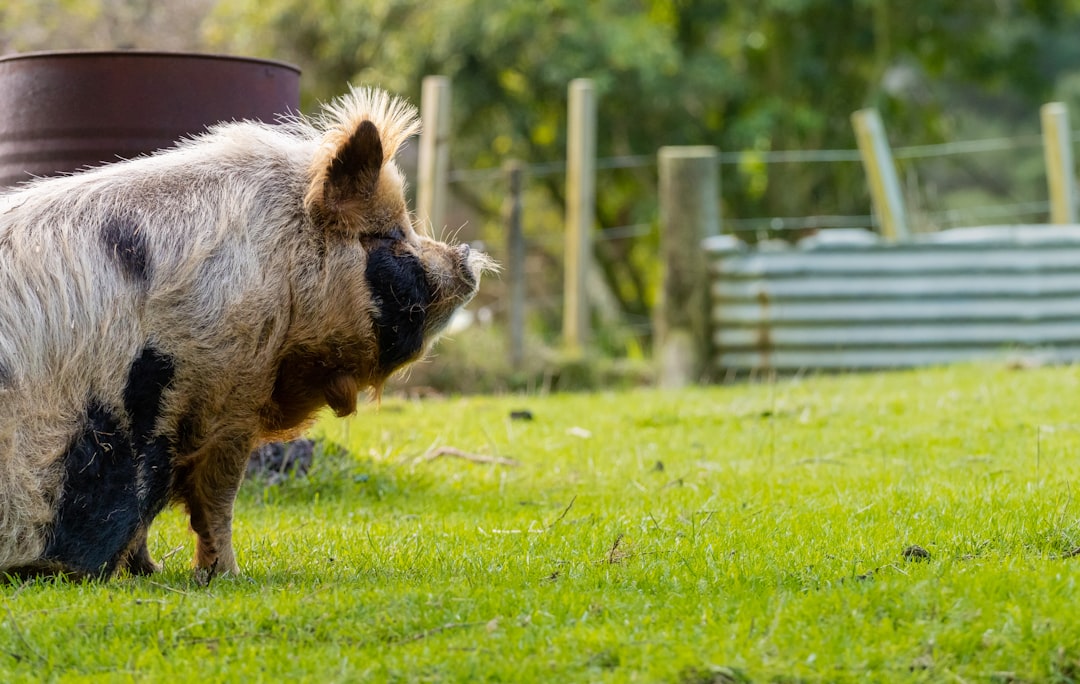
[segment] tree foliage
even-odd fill
[[[110,49],[190,50],[197,46],[200,27],[217,0],[187,0],[181,3],[165,3],[154,0],[40,0],[28,1],[10,0],[0,4],[0,54],[43,50]]]
[[[511,156],[535,164],[564,159],[567,84],[576,77],[593,78],[599,98],[599,155],[653,155],[662,145],[711,144],[726,152],[746,151],[738,163],[723,168],[724,215],[734,217],[869,214],[869,202],[858,164],[764,164],[761,152],[855,147],[849,114],[865,105],[881,108],[893,143],[931,143],[978,131],[1037,131],[1036,107],[1057,90],[1080,100],[1080,49],[1073,38],[1080,27],[1079,0],[975,0],[963,3],[932,0],[668,0],[440,0],[218,0],[189,47],[289,60],[304,68],[305,107],[339,93],[348,81],[377,84],[418,101],[421,79],[430,74],[448,75],[454,83],[454,168],[496,168]],[[169,33],[149,19],[178,4],[128,0],[44,0],[0,7],[0,37],[8,50],[42,46],[42,36],[61,37],[46,47],[94,47],[84,43],[112,39],[144,48]],[[654,288],[655,234],[599,244],[597,256],[611,289],[627,313],[647,316]],[[598,223],[601,230],[655,220],[655,168],[648,164],[598,176]],[[494,215],[501,201],[497,189],[484,188],[463,193],[481,214]],[[557,208],[562,200],[561,177],[549,175],[535,179],[544,200]],[[992,185],[1007,169],[967,169]],[[212,0],[192,4],[204,15]]]
[[[327,97],[346,80],[378,82],[416,98],[422,76],[441,73],[453,78],[455,98],[454,164],[459,167],[496,167],[509,156],[535,163],[564,159],[566,88],[572,78],[592,77],[599,95],[599,155],[652,155],[661,145],[712,144],[726,151],[853,148],[850,112],[870,104],[882,109],[894,140],[927,143],[949,138],[965,120],[957,112],[1033,119],[1034,107],[1051,93],[1057,78],[1080,65],[1068,39],[1076,25],[1072,0],[980,0],[970,3],[941,3],[934,0],[764,0],[755,3],[709,0],[542,0],[526,3],[485,0],[338,2],[330,0],[226,0],[220,4],[213,33],[234,48],[292,59],[304,65],[311,96]],[[735,217],[870,213],[859,166],[764,165],[748,153],[740,164],[724,170],[724,214]],[[597,254],[609,282],[627,312],[646,315],[654,283],[649,269],[656,236],[602,245]],[[598,180],[598,219],[601,228],[652,221],[655,214],[652,168],[603,173]],[[561,201],[560,178],[541,179],[550,198]]]

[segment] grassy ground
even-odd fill
[[[1000,367],[967,367],[906,373],[810,379],[730,387],[567,396],[404,401],[390,399],[349,421],[328,420],[315,431],[349,448],[350,454],[320,457],[310,478],[275,486],[249,481],[237,506],[236,545],[245,576],[196,585],[187,567],[193,542],[178,511],[167,512],[151,533],[151,550],[167,558],[165,572],[149,579],[122,577],[105,584],[46,580],[0,587],[0,681],[627,681],[697,683],[828,681],[1072,681],[1080,679],[1080,555],[1080,504],[1073,485],[1080,474],[1080,367],[1015,371]],[[448,455],[424,461],[440,447],[517,460],[520,466],[478,463]],[[510,420],[512,410],[531,410],[533,421]]]

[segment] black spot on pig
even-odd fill
[[[165,436],[153,434],[161,411],[163,395],[172,382],[175,375],[174,359],[147,345],[131,365],[124,391],[124,406],[131,425],[131,440],[136,462],[140,507],[140,512],[147,524],[162,510],[169,498],[172,480],[171,458],[173,444]]]
[[[112,258],[126,278],[135,283],[146,283],[150,277],[150,263],[149,246],[145,235],[135,221],[125,218],[113,216],[106,219],[101,232],[101,238],[108,256]]]
[[[86,411],[84,428],[74,439],[63,457],[64,484],[44,560],[86,576],[107,576],[113,573],[137,534],[142,533],[169,500],[172,483],[171,453],[173,449],[169,438],[154,434],[164,393],[174,380],[175,368],[172,358],[148,345],[131,364],[123,394],[123,407],[127,420],[100,402],[91,402]]]
[[[48,543],[43,556],[46,561],[58,563],[68,570],[89,576],[108,576],[114,571],[121,556],[141,523],[140,504],[136,486],[136,469],[129,436],[116,414],[101,403],[91,402],[87,409],[83,429],[73,440],[63,457],[64,485]]]
[[[365,274],[377,307],[375,319],[377,340],[379,350],[378,363],[381,370],[389,372],[413,358],[422,348],[427,311],[432,301],[432,292],[425,272],[419,259],[415,255],[395,253],[390,245],[376,247],[368,252]]]

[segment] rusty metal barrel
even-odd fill
[[[205,131],[208,126],[221,121],[252,119],[271,123],[299,111],[299,68],[283,62],[223,55],[129,51],[61,51],[18,54],[0,58],[0,186],[11,186],[35,176],[56,175],[144,154],[173,145],[178,139]]]

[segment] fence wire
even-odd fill
[[[892,149],[894,159],[913,160],[960,155],[1007,151],[1041,147],[1042,139],[1038,134],[1020,136],[991,138],[897,147]],[[721,165],[738,165],[751,161],[769,164],[854,162],[861,162],[859,149],[789,150],[750,150],[719,152],[718,160]],[[656,155],[624,155],[596,159],[596,170],[655,167]],[[467,183],[486,182],[504,177],[504,171],[496,166],[482,169],[452,170],[449,175],[449,183]],[[526,172],[534,178],[563,174],[566,170],[566,161],[525,164]],[[1072,134],[1072,141],[1080,143],[1080,130]]]
[[[1034,134],[894,147],[891,151],[904,176],[911,217],[924,231],[989,222],[1043,222],[1050,211],[1044,187],[1031,165],[1041,163],[1042,135]],[[523,221],[526,249],[527,307],[531,316],[544,319],[543,328],[557,329],[562,305],[561,280],[563,240],[562,209],[531,183],[567,173],[567,163],[560,161],[524,164],[526,200]],[[486,236],[488,249],[501,261],[503,248],[496,206],[506,179],[506,170],[500,167],[451,170],[448,180],[462,200],[460,216],[466,216],[461,238]],[[859,213],[744,217],[722,216],[723,231],[748,237],[796,235],[819,229],[875,228],[877,218],[871,212]],[[859,149],[783,150],[744,150],[718,152],[718,163],[726,167],[747,165],[862,164]],[[610,247],[609,255],[630,257],[629,245],[656,232],[656,222],[640,216],[631,216],[629,225],[609,226],[595,234],[596,241]],[[596,159],[595,168],[600,174],[637,169],[657,170],[657,154],[610,156]],[[484,304],[500,317],[508,302],[500,293],[502,285],[496,284]],[[647,335],[651,325],[649,318],[627,314],[622,322],[636,332]],[[978,172],[996,172],[1007,180],[1002,187],[990,189],[981,186]],[[1024,183],[1015,182],[1014,168],[1025,163],[1028,173]],[[476,211],[480,197],[487,197],[485,213]],[[954,201],[970,202],[970,207],[948,207]],[[946,188],[937,187],[941,177],[949,179]],[[1072,134],[1072,140],[1080,143],[1080,130]],[[964,201],[957,194],[958,190],[969,193]],[[487,217],[476,223],[478,212]]]

